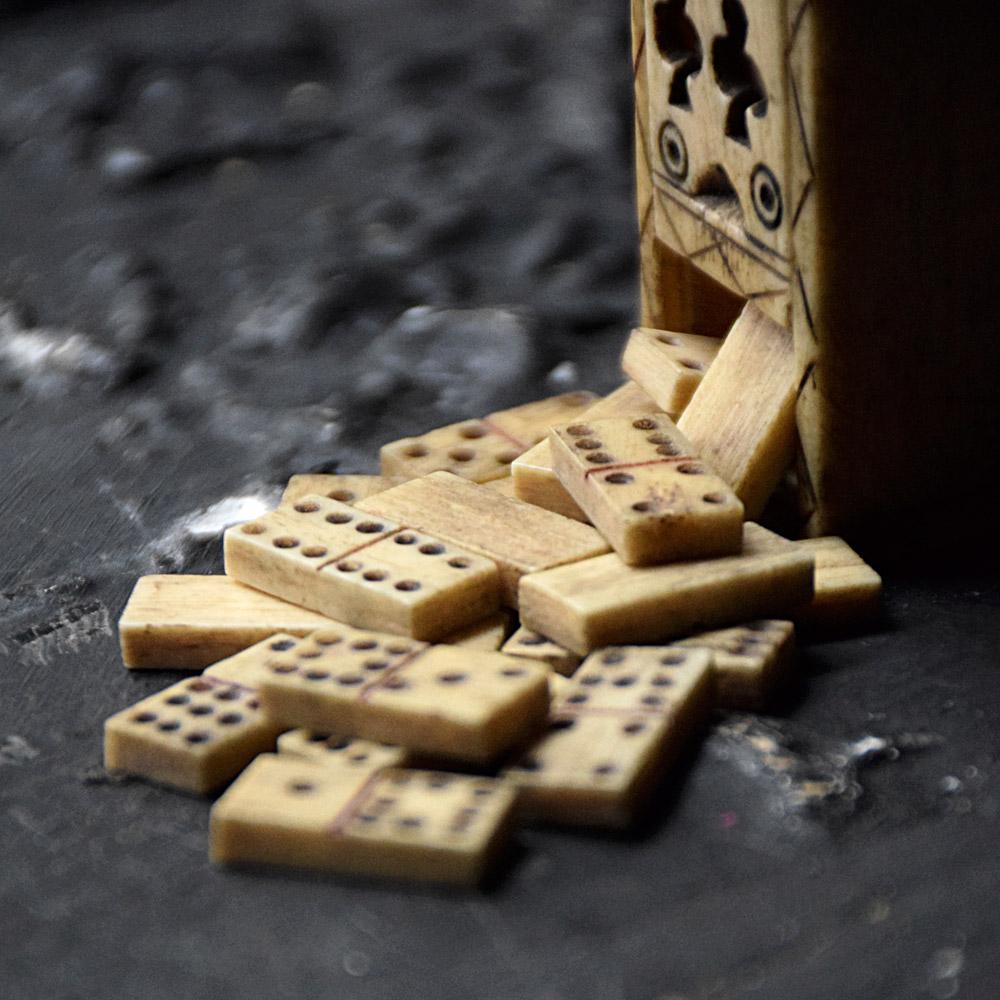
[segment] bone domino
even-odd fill
[[[382,518],[374,518],[350,506],[322,497],[310,496],[225,532],[226,572],[239,581],[339,621],[362,627],[374,627],[423,639],[438,639],[499,610],[499,576],[496,566],[487,559]]]
[[[419,479],[409,481],[361,502],[359,509],[380,517],[404,521],[451,544],[459,545],[493,561],[500,569],[504,603],[516,608],[518,580],[526,573],[587,558],[608,550],[608,545],[593,528],[515,499],[509,498],[445,472],[437,472]]]
[[[480,420],[471,420],[435,429],[419,436],[406,438],[384,445],[380,452],[382,475],[399,479],[417,478],[435,471],[448,471],[472,481],[481,483],[509,476],[511,464],[519,455],[546,436],[549,426],[573,419],[597,398],[590,392],[573,392],[493,413]]]
[[[587,517],[561,484],[554,471],[551,449],[547,437],[515,459],[511,467],[511,480],[514,494],[517,498],[554,512],[586,523]],[[603,419],[613,417],[658,415],[660,410],[635,382],[629,381],[587,408],[577,419]]]
[[[640,327],[632,331],[622,357],[622,368],[664,412],[677,415],[683,412],[718,352],[722,342],[717,338]]]
[[[632,824],[672,762],[705,723],[713,703],[712,655],[706,650],[683,650],[673,647],[613,647],[596,652],[586,659],[551,707],[548,730],[503,776],[521,786],[526,815],[542,821],[591,826],[626,827]]]
[[[760,620],[725,629],[702,633],[676,642],[676,646],[707,649],[712,652],[718,704],[725,709],[758,710],[766,706],[781,683],[789,677],[794,660],[794,626],[790,621]]]
[[[266,711],[286,728],[299,727],[398,745],[433,756],[482,763],[488,762],[541,728],[549,704],[546,668],[497,653],[423,644],[407,640],[359,639],[326,631],[287,646],[269,665],[270,674],[262,683],[261,699]]]
[[[627,567],[615,553],[526,576],[519,587],[522,624],[583,655],[601,646],[633,642],[662,642],[756,618],[794,617],[794,611],[810,603],[813,593],[814,557],[809,553],[754,523],[744,525],[744,547],[739,555],[652,567]]]
[[[276,642],[293,641],[289,635],[269,639],[215,665],[199,677],[185,679],[110,717],[105,724],[105,765],[110,770],[134,775],[197,794],[206,794],[227,783],[257,754],[274,748],[275,739],[282,728],[263,713],[257,689]]]
[[[692,558],[728,555],[740,551],[742,540],[743,506],[728,485],[694,454],[694,449],[669,418],[664,415],[579,422],[554,428],[549,434],[555,470],[561,482],[626,564],[640,566]]]
[[[494,779],[435,772],[396,769],[354,774],[290,755],[264,755],[257,759],[213,807],[210,824],[210,856],[220,864],[265,864],[350,874],[469,885],[479,882],[501,853],[513,824],[516,790]]]

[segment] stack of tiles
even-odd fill
[[[882,580],[841,538],[788,540],[746,518],[759,516],[793,454],[794,363],[784,331],[749,305],[724,340],[642,328],[631,333],[622,366],[631,379],[604,399],[578,392],[498,412],[384,446],[380,474],[293,476],[276,510],[225,531],[225,576],[157,576],[140,579],[120,620],[121,653],[128,668],[204,670],[118,713],[105,723],[106,766],[197,795],[229,787],[211,810],[211,857],[221,864],[269,864],[442,882],[475,883],[494,865],[519,822],[626,828],[647,812],[714,711],[764,709],[794,677],[795,627],[855,626],[876,614]]]

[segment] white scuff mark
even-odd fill
[[[13,734],[5,737],[0,743],[0,765],[20,765],[28,762],[39,756],[40,751],[31,745],[22,737]]]
[[[571,360],[566,360],[553,367],[546,376],[546,383],[554,389],[563,390],[574,387],[579,384],[580,373],[577,364]]]
[[[0,648],[9,649],[13,645],[28,654],[30,658],[39,663],[46,663],[51,656],[78,652],[97,637],[113,635],[107,608],[99,602],[89,602],[64,608],[54,617],[8,637],[6,641],[0,644]]]
[[[0,368],[27,387],[39,392],[52,392],[72,380],[109,380],[118,372],[119,364],[113,355],[96,344],[84,334],[71,330],[28,327],[12,303],[0,300]]]
[[[891,748],[890,742],[884,738],[868,735],[859,738],[847,744],[846,750],[849,758],[854,761],[862,761],[886,754]]]
[[[226,529],[236,524],[251,520],[274,509],[280,498],[279,489],[272,487],[261,487],[253,491],[224,498],[207,507],[196,510],[179,518],[160,539],[152,543],[153,555],[159,563],[180,564],[188,557],[193,549],[219,538]]]
[[[224,499],[188,517],[183,523],[187,535],[195,541],[205,541],[210,540],[232,525],[263,515],[274,507],[275,492],[269,492],[230,497]]]
[[[948,1000],[958,994],[960,987],[960,974],[964,967],[965,954],[962,947],[949,946],[940,948],[934,952],[928,964],[928,973],[927,992],[937,1000]]]
[[[371,959],[367,953],[357,950],[347,951],[343,958],[342,964],[345,972],[349,975],[356,978],[365,976],[370,972],[372,964]]]

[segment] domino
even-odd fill
[[[409,752],[401,747],[306,730],[297,728],[281,734],[277,739],[277,752],[283,755],[291,755],[349,771],[374,770],[407,765],[410,761]]]
[[[608,551],[608,545],[593,528],[515,499],[508,498],[446,472],[437,472],[419,479],[409,481],[361,502],[358,508],[369,514],[401,521],[492,561],[499,568],[503,602],[516,608],[518,582],[524,574],[555,566],[571,563]]]
[[[194,794],[207,794],[229,782],[257,754],[273,749],[281,727],[263,713],[257,689],[271,652],[268,640],[223,661],[199,677],[186,679],[110,717],[104,725],[104,764],[109,770],[138,776]]]
[[[712,631],[677,641],[675,646],[706,649],[712,652],[717,701],[720,708],[740,710],[757,710],[765,706],[774,690],[789,673],[794,660],[794,626],[791,622],[778,620],[759,620],[728,629]]]
[[[521,626],[500,649],[507,655],[534,660],[545,664],[556,673],[567,676],[572,674],[579,665],[581,657],[551,641],[544,636]]]
[[[662,411],[679,416],[685,409],[719,351],[722,341],[718,338],[640,327],[633,330],[626,344],[621,363],[623,371],[639,385]]]
[[[796,438],[795,403],[801,372],[796,361],[791,335],[750,301],[737,320],[679,420],[678,427],[692,441],[701,456],[731,486],[745,506],[747,519],[757,519],[792,460]]]
[[[560,514],[586,523],[588,518],[561,484],[554,471],[550,444],[547,438],[526,451],[512,463],[510,479],[514,494],[517,498]],[[578,419],[598,419],[627,416],[656,416],[661,412],[650,398],[632,381],[625,383],[607,396],[598,400],[581,414]]]
[[[497,652],[501,648],[510,630],[511,614],[502,608],[501,611],[459,631],[449,634],[442,640],[442,644],[457,646],[470,650]]]
[[[276,598],[222,575],[206,576],[176,574],[143,576],[137,582],[119,620],[120,647],[125,666],[131,669],[201,669],[232,655],[278,632],[304,635],[332,622],[325,616]]]
[[[206,576],[177,574],[140,577],[119,621],[120,642],[124,665],[131,669],[202,669],[281,631],[301,637],[321,627],[341,624],[331,619],[246,586],[225,575]],[[499,650],[509,630],[508,612],[500,611],[443,638],[444,643],[474,649]]]
[[[382,476],[372,475],[310,474],[300,474],[291,477],[283,493],[281,500],[282,505],[290,505],[310,495],[318,495],[345,503],[351,504],[388,488],[393,484],[392,480]]]
[[[478,883],[500,855],[513,825],[516,790],[494,779],[436,772],[395,769],[350,773],[291,755],[261,755],[214,805],[210,821],[210,858],[218,864],[265,864],[349,874],[466,885]]]
[[[509,498],[516,498],[515,488],[512,477],[509,475],[502,478],[492,480],[486,483],[482,484],[485,488],[495,491]]]
[[[637,566],[701,557],[721,556],[739,552],[742,542],[743,505],[724,481],[700,458],[669,418],[664,416],[589,420],[553,428],[549,435],[555,469],[560,481],[625,563]]]
[[[805,540],[795,543],[802,549],[811,553],[816,560],[815,595],[810,605],[798,614],[797,621],[815,627],[846,626],[868,621],[877,615],[881,596],[882,584],[881,577],[843,539],[832,536]]]
[[[484,418],[445,426],[416,437],[409,437],[384,445],[380,451],[381,475],[405,480],[420,477],[436,471],[447,471],[480,484],[509,475],[512,461],[544,437],[551,425],[571,420],[597,398],[590,392],[573,392],[492,413]]]
[[[583,655],[604,645],[662,642],[756,618],[795,616],[793,611],[810,603],[813,595],[814,558],[811,553],[753,523],[744,524],[744,547],[739,555],[652,567],[628,567],[614,553],[524,576],[519,587],[522,624]]]
[[[385,518],[374,518],[355,508],[327,498],[312,496],[225,531],[224,544],[226,573],[240,582],[347,624],[375,628],[428,640],[439,639],[498,610],[500,581],[496,566],[489,560]]]
[[[489,762],[542,727],[548,706],[547,671],[542,667],[496,653],[376,638],[325,630],[306,639],[290,642],[269,665],[269,674],[261,684],[261,700],[267,713],[285,728],[297,727],[398,745],[437,757],[480,763]]]
[[[712,656],[707,650],[681,650],[674,647],[612,647],[590,655],[551,707],[548,731],[512,766],[502,776],[520,787],[525,814],[533,819],[566,824],[619,828],[631,826],[677,755],[704,726],[713,705]]]

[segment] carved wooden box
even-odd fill
[[[885,525],[887,517],[955,496],[957,482],[970,491],[996,471],[1000,333],[992,305],[999,282],[994,264],[997,224],[998,105],[994,92],[997,58],[980,6],[960,2],[949,7],[892,0],[632,0],[638,199],[642,252],[643,324],[661,328],[722,335],[747,298],[792,330],[802,377],[797,407],[801,449],[798,473],[804,530],[814,533]]]

